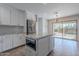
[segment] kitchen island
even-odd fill
[[[51,34],[41,34],[35,35],[37,34],[33,34],[29,35],[26,35],[26,56],[45,56],[49,54],[49,51],[50,53],[52,49],[51,45],[52,43],[50,37],[53,35]],[[52,46],[53,46],[53,45],[52,44]]]

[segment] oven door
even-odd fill
[[[26,38],[26,45],[30,47],[35,50],[36,50],[36,40],[34,40],[30,38]]]

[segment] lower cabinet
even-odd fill
[[[40,56],[46,56],[49,52],[49,48],[50,44],[49,40],[50,42],[49,36],[44,38],[43,38],[39,40],[38,41],[38,47],[37,48],[39,57]]]
[[[2,36],[3,43],[2,44],[2,51],[4,51],[8,50],[12,48],[12,39],[10,35],[6,35]]]
[[[24,37],[20,34],[13,34],[11,35],[4,35],[0,36],[0,52],[1,52],[14,48],[24,44],[26,43],[24,43],[25,41]]]
[[[13,47],[15,47],[25,44],[25,42],[24,44],[25,40],[22,35],[23,34],[17,34],[13,35]]]
[[[17,34],[16,34],[14,35],[13,36],[13,47],[17,47],[19,44],[18,45],[19,39],[19,38]]]
[[[25,38],[21,33],[19,36],[20,41],[20,45],[26,44],[25,43]]]
[[[0,35],[0,52],[2,52],[2,37]]]

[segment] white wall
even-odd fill
[[[41,19],[38,19],[37,23],[36,21],[36,30],[37,34],[42,33],[48,33],[47,27],[48,25],[47,20],[45,18],[41,17]]]
[[[43,33],[47,33],[47,21],[44,17],[43,20]]]
[[[46,13],[44,13],[43,16],[43,33],[48,33],[48,21],[47,23],[48,19],[47,21],[48,18]]]
[[[27,10],[26,11],[26,18],[29,20],[35,20],[35,14],[34,14],[31,12]]]
[[[42,34],[43,32],[43,18],[41,17],[39,17],[37,22],[38,26],[37,25],[38,29],[38,34]]]

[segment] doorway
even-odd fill
[[[77,32],[76,25],[77,27],[76,22],[77,21],[65,21],[63,22],[59,22],[53,23],[53,36],[56,38],[61,38],[73,40],[76,40]]]

